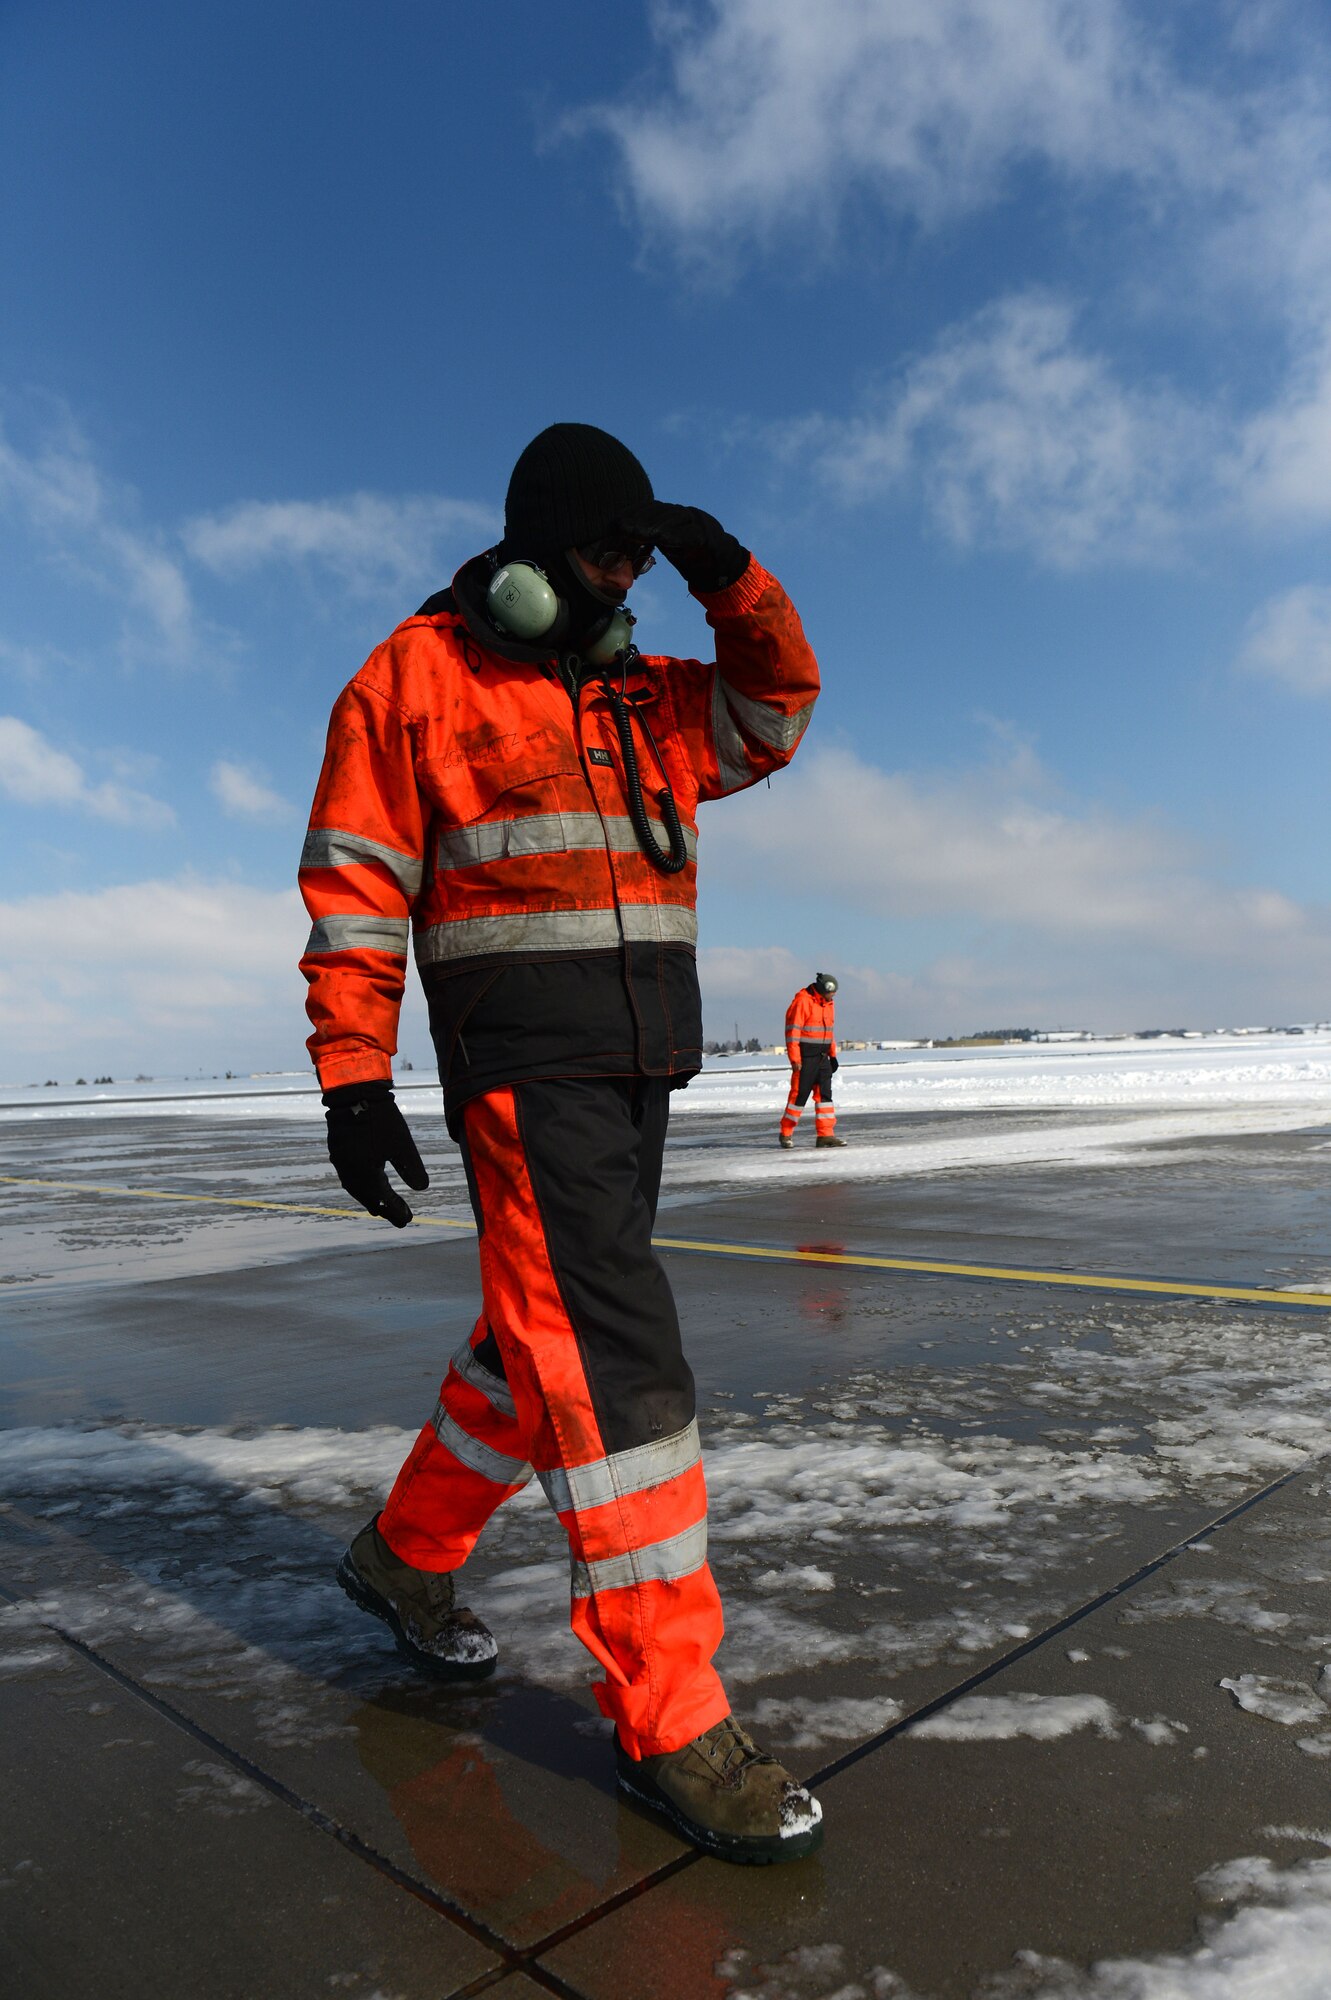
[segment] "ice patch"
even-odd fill
[[[93,1427],[18,1428],[0,1433],[0,1491],[30,1498],[70,1494],[70,1489],[92,1489],[104,1496],[154,1489],[164,1510],[182,1515],[211,1511],[215,1493],[194,1483],[200,1476],[260,1499],[347,1505],[380,1498],[391,1483],[416,1434],[384,1425],[360,1431],[277,1427],[248,1433],[222,1430],[172,1430],[145,1424]]]
[[[1008,1696],[966,1696],[919,1723],[910,1725],[906,1733],[914,1738],[942,1741],[990,1741],[1026,1738],[1037,1741],[1051,1741],[1091,1727],[1104,1738],[1118,1735],[1116,1710],[1102,1697],[1094,1695],[1041,1696],[1030,1692]]]
[[[1171,1746],[1177,1743],[1181,1735],[1189,1734],[1187,1724],[1161,1716],[1148,1719],[1132,1719],[1129,1726],[1142,1740],[1153,1746]]]
[[[1312,1688],[1302,1682],[1254,1674],[1221,1678],[1217,1686],[1230,1692],[1238,1706],[1246,1711],[1287,1726],[1300,1726],[1326,1723],[1328,1716],[1327,1705]]]
[[[1293,1623],[1292,1614],[1268,1609],[1262,1601],[1261,1587],[1250,1582],[1228,1581],[1176,1583],[1164,1591],[1148,1594],[1128,1604],[1120,1615],[1125,1624],[1160,1621],[1178,1617],[1201,1618],[1260,1634],[1281,1633]]]
[[[753,1953],[742,1947],[732,1947],[713,1963],[714,1976],[725,1982],[725,2000],[920,2000],[919,1996],[890,1970],[878,1965],[848,1981],[845,1949],[837,1943],[798,1946],[772,1962],[755,1961]]]
[[[756,1736],[769,1736],[785,1748],[812,1749],[831,1743],[861,1742],[893,1724],[902,1713],[901,1704],[889,1696],[865,1699],[851,1697],[819,1699],[811,1697],[763,1698],[750,1711],[751,1726]]]
[[[190,1760],[183,1767],[197,1782],[180,1786],[178,1795],[182,1803],[197,1806],[212,1817],[230,1818],[268,1806],[273,1801],[263,1789],[227,1765],[203,1760]]]
[[[764,1590],[786,1590],[824,1592],[835,1590],[835,1579],[831,1572],[812,1565],[803,1565],[767,1570],[753,1579],[754,1587]]]

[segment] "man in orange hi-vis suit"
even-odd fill
[[[595,1696],[614,1726],[618,1784],[701,1848],[742,1863],[796,1859],[822,1838],[819,1803],[742,1730],[712,1663],[723,1620],[707,1556],[707,1508],[693,1387],[667,1278],[651,1247],[670,1096],[701,1068],[701,1011],[695,961],[697,809],[776,773],[796,751],[819,687],[817,664],[783,587],[708,513],[656,501],[645,471],[625,445],[593,425],[554,424],[523,450],[508,485],[503,544],[472,559],[378,648],[335,705],[300,877],[313,926],[302,963],[333,1164],[350,1195],[400,1228],[412,1215],[384,1168],[420,1189],[429,1179],[390,1086],[409,940],[427,996],[449,1130],[461,1150],[479,1235],[482,1312],[384,1506],[344,1553],[338,1581],[426,1672],[456,1680],[492,1672],[498,1649],[482,1621],[457,1603],[454,1580],[491,1515],[535,1474],[570,1540],[572,1627],[604,1671]],[[715,631],[715,662],[638,654],[623,601],[656,548],[682,576]]]
[[[810,1093],[815,1101],[816,1147],[842,1147],[846,1142],[835,1136],[835,1112],[832,1100],[832,1075],[839,1066],[834,1028],[834,997],[838,984],[836,977],[819,971],[811,983],[797,992],[787,1010],[785,1036],[791,1075],[789,1095],[779,1130],[779,1144],[787,1150],[793,1146],[796,1127]]]

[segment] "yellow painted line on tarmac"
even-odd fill
[[[0,1184],[60,1191],[119,1196],[124,1198],[217,1205],[368,1222],[377,1219],[361,1208],[351,1209],[216,1195],[122,1187],[66,1181],[0,1176]],[[419,1216],[414,1217],[417,1225],[475,1233],[475,1224],[469,1221]]]
[[[1296,1292],[1127,1277],[1085,1274],[929,1260],[892,1258],[862,1254],[754,1246],[654,1237],[655,1247],[719,1255],[832,1266],[899,1271],[1123,1293],[1229,1300],[1331,1309],[1331,1294]]]
[[[763,1261],[956,1277],[1124,1294],[1221,1300],[1324,1310],[1331,1309],[1331,1294],[1291,1291],[933,1260],[897,1258],[858,1253],[731,1243],[655,1236],[652,1243],[659,1249]],[[66,1181],[0,1176],[3,1185],[171,1202],[189,1202],[365,1222],[376,1220],[363,1210],[214,1195],[131,1188]],[[475,1233],[474,1222],[417,1215],[412,1226]]]

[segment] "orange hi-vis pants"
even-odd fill
[[[805,1104],[811,1093],[814,1099],[816,1136],[831,1137],[835,1130],[836,1116],[832,1098],[832,1074],[829,1052],[820,1048],[803,1055],[797,1072],[792,1065],[790,1092],[780,1126],[781,1135],[788,1138],[794,1135]]]
[[[483,1312],[472,1335],[451,1362],[433,1418],[422,1431],[379,1518],[380,1531],[400,1559],[424,1570],[449,1571],[463,1564],[492,1512],[536,1474],[569,1537],[572,1562],[572,1629],[605,1670],[594,1692],[628,1754],[639,1758],[679,1748],[729,1713],[729,1702],[711,1662],[723,1630],[720,1600],[706,1560],[706,1501],[691,1372],[683,1356],[674,1302],[651,1242],[668,1110],[665,1079],[592,1079],[524,1081],[475,1098],[462,1108],[460,1135],[480,1237]]]

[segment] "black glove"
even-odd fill
[[[662,502],[650,502],[626,513],[614,523],[614,532],[632,540],[652,544],[677,569],[691,589],[704,594],[719,591],[738,581],[750,562],[749,552],[711,515],[694,508]]]
[[[839,1068],[839,1059],[834,1056],[830,1058],[830,1069],[834,1074]]]
[[[324,1093],[330,1159],[345,1191],[372,1215],[381,1215],[401,1229],[412,1220],[412,1210],[390,1184],[384,1167],[390,1162],[411,1189],[424,1190],[430,1179],[387,1080],[338,1086]]]

